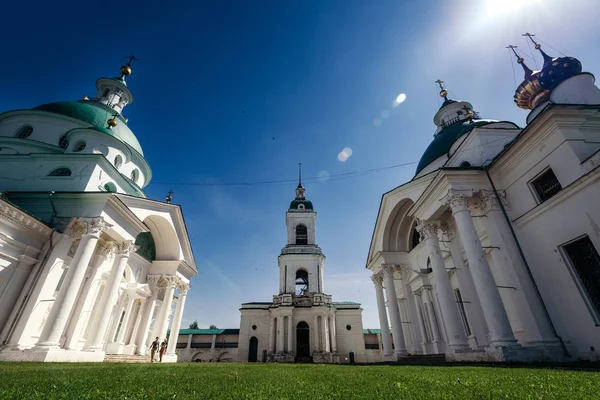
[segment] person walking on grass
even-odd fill
[[[152,364],[155,360],[155,356],[159,346],[159,337],[156,337],[155,341],[152,342],[150,347],[151,351],[151,362]]]
[[[166,337],[162,343],[161,342],[159,353],[159,361],[162,362],[162,359],[165,352],[167,348],[167,341]]]

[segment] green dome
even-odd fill
[[[419,162],[416,170],[415,175],[419,174],[425,167],[443,155],[448,153],[452,145],[457,139],[466,134],[476,127],[484,126],[499,121],[489,120],[471,120],[456,123],[446,127],[434,137],[434,139],[426,149]]]
[[[296,199],[291,202],[289,209],[293,210],[298,209],[301,204],[304,205],[304,210],[313,210],[313,207],[312,202],[306,199]]]
[[[117,115],[117,125],[112,129],[107,128],[107,121],[112,117],[115,112],[113,109],[99,102],[91,100],[83,100],[75,102],[59,102],[46,104],[35,107],[33,110],[49,112],[66,116],[77,119],[90,124],[97,130],[117,138],[124,143],[128,145],[143,156],[143,151],[136,137],[127,125],[122,116]]]

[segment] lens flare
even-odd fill
[[[373,121],[373,125],[376,127],[380,127],[382,124],[382,120],[379,118],[375,118]]]
[[[351,148],[347,147],[346,146],[338,155],[338,160],[341,162],[345,162],[351,156],[353,152]]]
[[[393,103],[393,107],[396,107],[405,101],[407,96],[406,95],[405,93],[400,93],[396,98]]]

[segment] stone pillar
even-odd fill
[[[447,340],[448,349],[453,351],[466,349],[468,346],[453,292],[443,258],[439,247],[438,234],[438,225],[433,223],[421,223],[417,228],[421,235],[425,240],[428,251],[429,258],[433,272],[435,284],[435,289],[439,297],[439,301],[443,319],[448,337]]]
[[[314,338],[313,344],[314,352],[319,352],[320,350],[319,330],[318,321],[318,316],[314,315],[314,328],[313,332]]]
[[[276,352],[276,349],[274,349],[275,339],[274,329],[275,329],[274,325],[275,321],[274,322],[274,317],[270,317],[269,332],[269,352]]]
[[[331,352],[330,346],[329,329],[329,319],[327,315],[323,315],[322,318],[322,328],[324,352]]]
[[[117,257],[115,259],[107,280],[98,309],[99,313],[98,319],[94,321],[96,323],[91,326],[91,333],[90,337],[86,343],[84,350],[93,351],[102,351],[103,347],[103,340],[109,325],[111,314],[118,299],[118,292],[125,268],[131,253],[137,250],[138,246],[135,246],[132,241],[126,241],[116,246]],[[111,339],[109,336],[106,340],[107,344]],[[118,325],[119,314],[116,315]]]
[[[146,344],[156,304],[158,293],[158,288],[156,285],[158,280],[156,276],[148,276],[147,278],[151,291],[151,296],[146,300],[139,327],[135,340],[136,354],[145,355],[147,348]]]
[[[407,301],[407,308],[408,314],[410,321],[410,327],[411,335],[413,343],[413,352],[416,354],[421,354],[422,350],[421,345],[423,341],[416,321],[419,319],[417,315],[414,296],[408,289],[407,280],[410,275],[410,268],[406,266],[401,266],[401,278],[402,289]]]
[[[89,219],[82,219],[73,228],[79,230],[83,233],[81,240],[68,271],[63,282],[61,289],[54,303],[35,348],[40,350],[58,348],[61,336],[65,328],[81,287],[89,263],[93,255],[97,243],[102,230],[111,226],[100,217]]]
[[[125,345],[124,340],[126,332],[131,322],[131,317],[135,301],[135,293],[129,293],[128,301],[125,307],[125,315],[122,322],[117,336],[116,343],[119,343],[121,345]]]
[[[331,329],[330,327],[331,337],[331,349],[333,353],[337,353],[337,346],[336,327],[335,314],[330,317]]]
[[[188,335],[186,347],[187,349],[191,349],[193,337],[193,334],[191,333]]]
[[[390,334],[383,290],[382,283],[382,277],[378,274],[371,277],[375,287],[379,316],[381,333],[383,345],[383,359],[392,356],[393,352],[391,339]]]
[[[142,319],[147,299],[143,298],[138,299],[139,303],[138,312],[137,310],[136,316],[131,334],[128,344],[132,344],[136,345],[137,341],[137,336],[141,328],[142,323]]]
[[[422,301],[421,297],[422,289],[417,290],[419,291],[414,292],[416,302],[415,300],[418,316],[418,322],[420,330],[421,336],[421,341],[420,345],[423,353],[427,353],[426,347],[426,343],[428,343],[428,336],[425,327],[423,319],[423,313],[424,311],[422,307]]]
[[[277,330],[278,338],[277,343],[278,347],[277,352],[282,354],[285,350],[284,333],[284,321],[285,317],[281,314],[278,319],[278,332]]]
[[[180,291],[177,306],[173,320],[167,350],[167,355],[174,355],[181,325],[183,312],[187,295],[190,286],[186,283],[181,282],[179,286]]]
[[[480,300],[491,338],[489,347],[518,346],[517,342],[514,336],[495,281],[486,258],[467,203],[467,198],[471,193],[455,191],[451,189],[446,199],[451,209],[457,226],[461,241],[465,250],[477,293]]]
[[[25,255],[19,256],[19,261],[11,276],[5,284],[6,288],[0,299],[0,304],[7,305],[15,305],[20,292],[23,288],[32,267],[38,260],[32,258]],[[3,328],[13,307],[8,307],[0,307],[0,328]]]
[[[511,293],[518,305],[516,309],[521,326],[525,332],[524,341],[529,345],[548,345],[559,346],[560,342],[554,335],[542,302],[535,288],[534,283],[521,256],[516,242],[501,207],[500,201],[494,192],[490,190],[483,190],[479,192],[482,200],[481,208],[485,215],[486,230],[492,246],[499,247],[492,250],[492,257],[497,267],[496,271],[504,276],[505,280],[517,286],[517,291]]]
[[[175,289],[175,285],[176,285],[179,279],[174,276],[163,276],[162,281],[165,286],[165,293],[162,304],[161,309],[158,327],[156,335],[161,341],[166,338],[171,311]]]
[[[481,348],[488,346],[487,333],[487,328],[479,299],[476,292],[471,274],[468,266],[464,263],[460,248],[460,240],[457,234],[455,224],[443,224],[442,228],[448,240],[448,245],[455,269],[461,294],[465,308],[471,329],[471,335],[474,336],[477,345],[472,348]]]
[[[439,326],[437,317],[435,312],[434,299],[431,293],[431,286],[427,285],[422,286],[423,291],[422,294],[423,298],[426,303],[426,311],[428,315],[430,324],[430,328],[432,332],[433,338],[433,343],[436,344],[436,348],[438,347],[437,344],[444,341],[440,334]]]
[[[408,354],[405,343],[404,338],[402,323],[400,316],[393,274],[395,269],[395,265],[384,265],[383,269],[386,293],[392,327],[392,335],[394,343],[396,357],[401,357]]]
[[[288,351],[289,353],[293,353],[293,346],[292,348],[293,340],[293,327],[292,315],[289,315],[288,318],[288,335],[287,339],[288,345],[287,344]]]

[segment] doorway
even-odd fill
[[[302,321],[297,324],[296,333],[297,349],[296,353],[298,357],[310,357],[310,331],[309,326],[306,322]]]
[[[257,362],[258,360],[257,356],[258,352],[258,340],[256,337],[252,337],[249,342],[249,347],[248,362]]]

